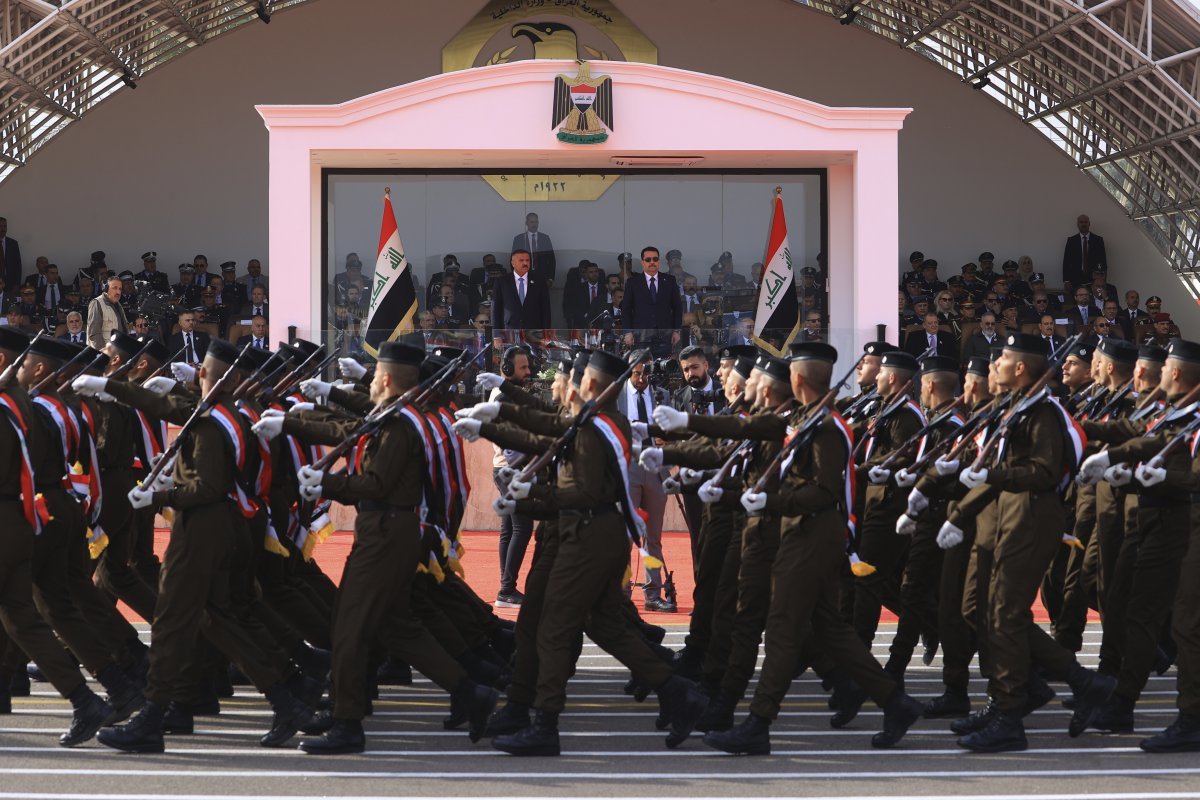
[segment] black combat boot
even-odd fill
[[[1113,677],[1090,670],[1076,663],[1072,666],[1068,679],[1068,683],[1073,691],[1076,699],[1076,706],[1067,731],[1070,737],[1078,737],[1092,722],[1099,710],[1112,694],[1116,686],[1116,681]]]
[[[947,687],[943,694],[928,701],[924,705],[923,716],[927,719],[953,718],[958,719],[970,714],[971,706],[969,697],[965,688],[955,688]]]
[[[1109,733],[1132,733],[1134,729],[1134,701],[1121,695],[1114,693],[1105,703],[1094,716],[1089,726],[1097,730]]]
[[[673,675],[656,690],[660,703],[660,715],[670,720],[669,732],[665,740],[666,747],[673,749],[686,740],[707,708],[709,702],[707,697],[701,693],[697,685],[680,677]]]
[[[872,737],[871,743],[874,748],[891,748],[900,741],[914,723],[922,717],[923,705],[897,688],[884,707],[883,729]]]
[[[166,708],[152,701],[147,701],[136,714],[126,724],[101,730],[96,736],[99,743],[108,747],[130,753],[160,753],[164,751],[164,746],[162,726]]]
[[[332,724],[328,731],[318,738],[302,740],[298,748],[307,754],[326,755],[334,755],[360,753],[365,751],[365,737],[361,721],[337,719]]]
[[[743,722],[727,730],[708,732],[703,739],[704,744],[715,749],[732,754],[757,755],[770,755],[769,727],[772,721],[751,712]]]
[[[301,727],[312,721],[313,710],[280,683],[266,689],[264,693],[274,712],[271,729],[259,740],[262,747],[281,747],[293,737]]]
[[[492,744],[494,748],[517,756],[557,756],[561,754],[558,727],[558,713],[538,710],[535,714],[531,725],[518,732],[494,738]]]
[[[168,704],[162,723],[162,734],[167,735],[190,735],[194,733],[194,716],[190,706],[186,703],[173,701]]]
[[[868,696],[865,690],[858,686],[847,674],[835,683],[830,699],[830,708],[835,711],[829,722],[832,728],[839,729],[843,728],[856,718]]]
[[[462,682],[451,694],[451,713],[450,720],[461,720],[468,724],[468,735],[472,742],[478,742],[483,736],[499,695],[491,688],[479,685],[467,679]],[[457,722],[456,727],[462,722]]]
[[[950,728],[951,732],[961,736],[977,732],[985,728],[999,711],[993,700],[989,698],[985,707],[951,723]]]
[[[704,712],[696,722],[695,729],[706,733],[716,731],[725,731],[731,729],[734,724],[734,715],[739,698],[722,688],[713,696]]]
[[[112,707],[112,713],[103,725],[110,726],[125,721],[144,704],[145,699],[141,691],[117,664],[112,663],[100,671],[96,676],[97,680],[105,689],[107,693],[106,702]]]
[[[73,747],[91,739],[113,713],[112,707],[83,684],[72,692],[68,698],[73,707],[74,711],[70,727],[59,739],[60,746]]]
[[[495,711],[488,720],[484,733],[485,739],[515,733],[530,726],[531,722],[530,713],[531,709],[529,705],[509,700],[503,707]]]
[[[1152,737],[1143,740],[1138,744],[1143,751],[1155,753],[1195,752],[1200,751],[1200,715],[1180,712],[1175,721],[1164,731]]]
[[[961,737],[957,741],[958,745],[974,752],[990,753],[1020,751],[1027,749],[1027,742],[1021,717],[1017,713],[995,710],[986,726],[979,730]]]

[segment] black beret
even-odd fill
[[[262,367],[264,367],[271,358],[271,354],[267,351],[262,349],[252,347],[245,351],[242,357],[245,368],[252,370],[257,370]]]
[[[283,359],[295,362],[297,366],[305,359],[304,354],[295,347],[290,344],[281,341],[278,344],[275,352]]]
[[[1099,342],[1083,338],[1078,341],[1066,355],[1075,357],[1082,361],[1090,362]]]
[[[743,357],[749,357],[753,358],[757,353],[757,349],[754,345],[745,344],[741,345],[733,345],[724,347],[721,351],[719,360],[736,359]]]
[[[558,361],[556,368],[556,373],[570,376],[573,364],[573,360],[569,358],[563,358]]]
[[[576,354],[572,367],[571,381],[575,385],[580,387],[583,374],[589,363],[592,351],[585,349]]]
[[[1004,349],[1001,345],[994,345],[989,348],[989,361],[993,362],[997,361]]]
[[[990,359],[982,356],[972,356],[968,362],[966,370],[967,374],[972,374],[987,377],[989,371]]]
[[[755,364],[755,358],[752,356],[739,356],[734,363],[733,370],[744,379],[748,379]]]
[[[622,376],[629,366],[625,359],[603,350],[592,351],[587,367],[614,378]]]
[[[1167,347],[1167,357],[1193,363],[1200,363],[1200,343],[1190,341],[1178,338],[1171,340]]]
[[[169,356],[165,346],[162,341],[156,338],[147,336],[142,336],[137,339],[144,346],[148,344],[143,355],[147,356],[160,362],[166,362]]]
[[[884,341],[873,341],[866,344],[863,349],[864,354],[874,356],[881,356],[885,353],[897,349],[889,343]]]
[[[30,353],[46,358],[61,361],[68,361],[81,351],[69,346],[68,342],[43,335],[30,345]]]
[[[832,363],[836,362],[838,354],[836,348],[831,345],[820,342],[793,342],[790,346],[790,361],[811,360],[818,360]]]
[[[432,377],[449,364],[451,360],[435,355],[430,355],[420,364],[420,379],[423,381]]]
[[[9,326],[0,326],[0,349],[7,350],[19,353],[25,350],[29,343],[32,337],[20,329]]]
[[[919,365],[919,370],[922,375],[941,372],[952,372],[957,373],[959,370],[959,364],[957,360],[949,357],[941,356],[931,356],[920,360]]]
[[[304,358],[308,358],[314,353],[323,349],[321,345],[315,343],[304,339],[297,338],[292,344],[296,349],[302,353]]]
[[[758,359],[754,367],[773,379],[790,384],[790,370],[787,362],[782,359],[776,357],[768,354],[763,354]]]
[[[1039,335],[1014,332],[1007,335],[1004,340],[1003,345],[1004,349],[1016,352],[1043,356],[1047,356],[1048,352],[1045,340]]]
[[[232,344],[220,339],[212,339],[209,344],[206,354],[206,359],[213,359],[218,362],[230,365],[234,364],[239,354],[239,349]]]
[[[1167,351],[1163,348],[1153,345],[1141,345],[1138,351],[1138,360],[1145,360],[1161,364],[1165,362],[1167,355]]]
[[[1136,362],[1138,355],[1138,347],[1132,343],[1127,341],[1109,337],[1100,340],[1097,350],[1106,357],[1115,362],[1123,364],[1132,364]]]
[[[918,363],[915,357],[908,353],[900,350],[893,350],[883,354],[881,360],[881,366],[904,370],[911,372],[916,372],[918,368]]]
[[[140,351],[142,344],[138,339],[131,335],[119,332],[115,332],[110,335],[108,342],[114,346],[123,356],[128,357],[134,355]]]
[[[426,357],[423,348],[397,341],[389,341],[381,344],[377,359],[379,363],[407,365],[419,367]],[[311,345],[312,343],[297,340],[297,344],[304,344]]]

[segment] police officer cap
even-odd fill
[[[755,358],[752,356],[741,356],[736,359],[732,370],[744,379],[748,379],[755,364]]]
[[[881,358],[881,366],[914,372],[918,371],[918,363],[915,357],[906,352],[898,350],[893,350],[883,354]]]
[[[807,277],[815,277],[819,274],[817,268],[810,266],[805,266],[800,271],[801,275]]]
[[[131,335],[119,332],[115,332],[109,337],[109,342],[119,351],[122,356],[128,357],[133,355],[140,351],[142,344],[138,339]]]
[[[128,280],[133,281],[135,276],[133,272],[129,270],[126,270],[119,273],[118,277],[123,281]]]
[[[763,354],[754,367],[773,379],[779,381],[787,383],[790,382],[790,370],[787,362],[782,359],[776,357],[768,354]]]
[[[184,264],[179,267],[179,274],[195,274],[195,269],[193,265],[188,264]]]
[[[160,339],[146,335],[136,337],[139,343],[146,348],[143,354],[161,363],[166,362],[169,356],[165,346]]]
[[[954,275],[948,278],[946,282],[948,286],[961,286],[963,282],[961,276]]]
[[[1167,352],[1165,349],[1155,345],[1141,345],[1138,351],[1138,359],[1160,364],[1165,363]]]
[[[1047,345],[1044,339],[1039,335],[1014,332],[1007,335],[1004,340],[1003,345],[1004,349],[1019,353],[1044,356],[1048,355]]]
[[[1177,338],[1172,340],[1167,347],[1167,357],[1193,363],[1200,363],[1200,343]]]
[[[924,254],[920,251],[913,251],[908,258],[910,263],[920,260],[924,260]]]
[[[389,341],[381,344],[377,359],[379,363],[405,365],[419,367],[425,358],[424,348],[397,341]],[[298,345],[304,340],[297,340]]]
[[[1110,337],[1102,338],[1097,348],[1101,354],[1115,362],[1123,364],[1132,364],[1136,362],[1138,355],[1138,347],[1132,343],[1127,341]]]
[[[31,338],[28,333],[3,324],[0,328],[0,350],[11,350],[15,353],[19,353],[27,347],[29,347],[29,339]]]
[[[966,371],[968,374],[972,374],[980,376],[987,377],[989,370],[990,358],[981,356],[973,356],[969,359]]]
[[[749,357],[753,358],[757,352],[757,348],[753,345],[743,344],[741,345],[732,345],[724,347],[721,351],[719,360],[736,359],[743,357]]]
[[[957,373],[959,369],[959,364],[957,360],[949,357],[941,356],[930,356],[919,361],[919,370],[921,375],[943,372],[952,372]]]
[[[592,351],[584,349],[576,354],[572,367],[571,380],[574,385],[579,386],[581,385],[583,374],[589,363]]]
[[[209,344],[206,355],[206,360],[211,359],[224,364],[233,365],[237,359],[240,351],[232,344],[220,339],[212,339]]]
[[[224,262],[220,265],[222,272],[236,271],[236,261],[226,261],[228,262]]]
[[[308,358],[314,353],[323,349],[319,344],[303,339],[298,338],[291,344],[299,351],[303,354],[304,358]]]
[[[80,351],[70,346],[68,342],[44,336],[34,341],[30,348],[30,353],[45,358],[63,362],[71,359]]]
[[[1007,271],[1015,271],[1019,268],[1017,262],[1010,259],[1005,261],[1002,266],[1002,270]]]
[[[978,261],[994,261],[994,254],[989,251],[984,251],[979,255]]]
[[[837,350],[831,345],[821,342],[793,342],[790,346],[790,361],[816,360],[834,363],[837,359]]]
[[[93,251],[90,256],[91,264],[95,265],[104,264],[106,257],[106,253],[103,251]]]
[[[667,251],[665,258],[669,261],[673,259],[681,259],[682,255],[681,251],[677,249],[672,249]]]
[[[614,378],[619,377],[624,374],[629,365],[625,360],[620,357],[602,350],[597,350],[591,353],[588,363],[588,368]]]
[[[924,303],[928,304],[930,301],[930,296],[923,294],[919,295],[911,297],[911,304],[914,306],[920,303]]]
[[[149,251],[142,254],[141,259],[144,262],[150,261],[151,262],[157,262],[157,255],[156,251]]]
[[[1029,282],[1032,284],[1035,283],[1045,283],[1045,277],[1043,273],[1037,272],[1031,274]]]
[[[885,353],[896,349],[893,345],[884,341],[873,341],[866,344],[863,349],[864,354],[872,356],[881,356]]]

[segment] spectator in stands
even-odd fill
[[[473,319],[474,337],[473,345],[477,352],[485,348],[490,341],[488,330],[490,326],[490,317],[487,309],[481,309],[475,314]]]
[[[539,230],[539,216],[531,212],[525,216],[525,230],[514,237],[510,252],[525,251],[530,255],[530,272],[535,280],[548,287],[552,287],[556,273],[556,259],[553,242],[549,236]]]
[[[23,318],[24,323],[31,330],[36,330],[41,328],[45,317],[44,310],[37,302],[37,289],[32,286],[26,285],[21,287],[20,299],[17,304],[19,312]]]
[[[989,289],[985,294],[983,306],[998,318],[1000,317],[1002,311],[1002,307],[999,296],[997,293]]]
[[[1017,275],[1019,279],[1032,286],[1032,277],[1035,273],[1032,258],[1027,255],[1021,255],[1017,262],[1018,266]]]
[[[243,314],[250,317],[261,316],[269,320],[269,303],[266,298],[266,288],[260,285],[251,290],[250,300]],[[348,305],[357,305],[350,301],[351,296],[361,301],[361,291],[357,286],[353,286],[353,293],[348,286],[345,302]]]
[[[130,333],[135,336],[139,336],[150,335],[152,331],[149,318],[143,315],[137,315],[134,320]]]
[[[243,335],[236,341],[236,345],[240,350],[250,343],[255,349],[270,350],[268,335],[267,319],[260,315],[252,317],[251,326],[251,333]]]
[[[86,344],[86,334],[84,330],[84,322],[82,314],[76,311],[72,311],[66,315],[66,329],[58,338],[80,344]]]
[[[921,272],[921,277],[919,285],[922,294],[933,296],[937,295],[941,291],[947,288],[947,285],[938,278],[938,264],[936,260],[932,259],[927,259],[922,263]]]
[[[49,259],[45,256],[38,256],[35,260],[35,271],[23,278],[21,285],[31,285],[40,288],[46,284],[45,272],[49,265]]]
[[[222,262],[221,268],[222,272],[221,277],[222,284],[218,303],[234,311],[240,309],[248,300],[248,295],[244,286],[237,282],[236,271],[236,262],[232,261]]]
[[[983,251],[977,260],[979,265],[978,278],[990,287],[999,276],[994,270],[994,255],[989,251]]]
[[[66,295],[66,288],[61,280],[58,266],[53,264],[47,264],[45,271],[41,276],[42,280],[41,286],[37,290],[37,301],[49,315],[55,315],[59,305]]]
[[[201,305],[196,309],[198,323],[212,324],[216,326],[218,337],[226,338],[228,322],[228,311],[216,303],[217,294],[213,286],[209,285],[201,291]]]
[[[957,357],[959,349],[951,333],[940,330],[940,322],[937,314],[933,312],[927,312],[923,317],[921,330],[916,330],[908,333],[904,343],[904,350],[915,356],[920,356],[930,348],[934,349],[934,354],[941,356]]]
[[[814,311],[806,314],[803,321],[803,327],[800,333],[800,341],[807,342],[812,342],[825,341],[825,336],[823,328],[823,321],[820,313]]]
[[[440,302],[446,306],[449,319],[453,327],[459,327],[466,324],[466,320],[471,318],[471,305],[466,294],[457,291],[455,283],[451,282],[443,285],[440,290]]]
[[[1157,312],[1152,315],[1153,325],[1153,331],[1140,344],[1152,344],[1161,347],[1166,347],[1173,337],[1171,333],[1171,329],[1172,321],[1169,313],[1161,312]]]
[[[936,293],[934,301],[934,308],[942,324],[949,324],[958,317],[953,293],[949,289],[944,289]]]
[[[1090,288],[1085,285],[1074,290],[1074,305],[1064,310],[1061,315],[1078,329],[1088,329],[1093,318],[1101,315],[1100,309],[1093,303]]]
[[[87,344],[98,350],[102,350],[115,330],[124,333],[129,331],[129,321],[120,302],[122,294],[122,280],[114,276],[107,280],[105,293],[91,300],[87,317]]]
[[[916,325],[917,326],[923,325],[925,316],[929,309],[929,298],[923,295],[913,298],[909,312],[905,314],[902,320],[902,329]]]
[[[173,355],[173,360],[193,364],[199,364],[205,357],[210,340],[210,336],[205,332],[195,330],[196,314],[190,310],[183,310],[178,317],[179,332],[172,335],[168,338],[167,345],[168,352]]]
[[[269,292],[269,280],[267,276],[262,274],[262,269],[260,259],[250,259],[247,263],[247,274],[237,279],[237,283],[243,287],[246,297],[249,298],[252,291],[256,286],[261,286],[265,292]]]
[[[901,286],[911,280],[919,280],[921,275],[921,266],[924,260],[924,254],[920,251],[913,251],[910,255],[908,260],[909,266],[908,271],[903,273],[901,279]]]
[[[195,271],[194,280],[195,285],[201,289],[207,288],[212,277],[208,272],[208,259],[204,254],[199,254],[194,257],[192,264]]]
[[[68,312],[74,311],[80,313],[86,325],[88,307],[87,303],[83,301],[81,292],[78,288],[68,285],[66,292],[66,300],[62,307]]]
[[[1124,320],[1120,314],[1118,301],[1115,299],[1109,299],[1104,302],[1102,310],[1103,317],[1110,323],[1110,331],[1109,335],[1117,338],[1128,339],[1132,338],[1125,333],[1124,324]]]
[[[972,300],[965,300],[957,306],[959,316],[956,326],[960,328],[964,323],[973,322],[977,322],[977,317],[978,305]]]
[[[1122,316],[1126,318],[1131,326],[1135,325],[1149,318],[1148,313],[1140,308],[1140,294],[1135,290],[1131,289],[1125,292],[1125,309],[1122,310]]]
[[[1078,233],[1067,238],[1062,267],[1063,280],[1071,283],[1072,287],[1081,287],[1091,283],[1092,270],[1098,267],[1104,268],[1108,264],[1103,237],[1090,232],[1090,219],[1085,213],[1076,218]]]
[[[961,267],[961,278],[963,287],[966,292],[978,301],[986,292],[988,287],[987,283],[978,277],[978,266],[973,262],[968,262]]]
[[[462,270],[456,255],[452,254],[445,254],[442,260],[442,270],[436,273],[430,277],[428,291],[426,300],[428,304],[438,296],[441,285],[446,282],[446,277],[451,273],[458,276]]]
[[[335,303],[344,302],[347,288],[352,282],[363,285],[362,263],[357,254],[352,252],[346,255],[345,270],[334,277]]]
[[[1065,340],[1055,332],[1056,325],[1054,316],[1047,314],[1043,314],[1038,323],[1038,330],[1039,334],[1043,339],[1047,346],[1048,352],[1052,352],[1060,346]]]
[[[1101,315],[1093,318],[1091,321],[1091,332],[1094,336],[1102,338],[1110,336],[1113,331],[1113,325],[1108,319]],[[1119,328],[1117,332],[1119,338]]]
[[[179,282],[173,285],[171,293],[177,306],[187,309],[195,308],[200,302],[200,288],[195,282],[195,268],[189,264],[182,264],[179,268]]]
[[[997,346],[1001,344],[997,328],[996,316],[992,311],[986,311],[980,317],[980,329],[970,337],[963,351],[963,357],[964,363],[974,356],[989,357],[993,345]]]
[[[469,278],[469,282],[481,299],[489,299],[495,275],[504,270],[498,263],[494,254],[488,253],[481,258],[481,266],[473,269]]]
[[[7,285],[17,286],[23,277],[22,268],[22,263],[19,244],[16,240],[8,236],[8,222],[6,218],[0,216],[0,248],[3,252],[3,275]]]
[[[166,274],[158,271],[157,266],[157,253],[152,250],[142,254],[143,270],[135,276],[135,281],[143,281],[149,284],[151,290],[164,293],[170,293],[170,282]]]
[[[594,302],[605,294],[605,289],[601,282],[600,269],[597,264],[586,260],[581,263],[581,274],[576,278],[569,275],[563,290],[563,305],[564,317],[568,327],[579,328],[586,328],[588,321],[588,311]]]
[[[1019,330],[1020,325],[1019,316],[1019,311],[1022,304],[1016,299],[1011,298],[1003,304],[1002,311],[1001,322],[1007,331],[1014,331]]]
[[[681,286],[681,308],[685,314],[690,312],[699,313],[703,299],[699,291],[698,283],[696,277],[692,275],[686,275]]]
[[[6,326],[24,329],[24,322],[17,303],[13,303],[8,308],[2,323]]]
[[[1089,288],[1093,296],[1093,300],[1094,304],[1102,306],[1104,301],[1110,299],[1114,300],[1118,299],[1119,294],[1115,285],[1108,283],[1106,270],[1102,268],[1098,268],[1093,270]]]

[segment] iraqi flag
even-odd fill
[[[788,241],[788,234],[781,194],[782,190],[777,187],[773,203],[773,212],[759,293],[754,326],[754,341],[761,347],[779,357],[786,356],[790,343],[798,333],[800,325],[791,254]]]
[[[379,345],[385,341],[395,340],[401,335],[414,330],[414,319],[419,306],[411,270],[403,249],[390,199],[390,189],[385,189],[381,230],[366,325],[364,349],[373,356],[377,356]]]

